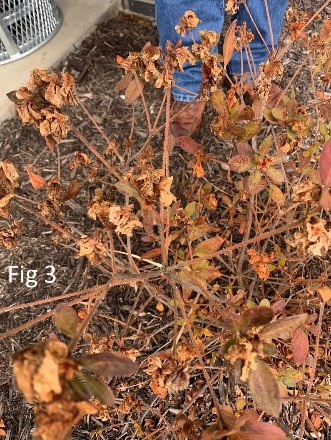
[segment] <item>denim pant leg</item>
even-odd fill
[[[195,12],[201,23],[192,31],[196,42],[201,42],[197,32],[204,30],[221,32],[224,21],[224,0],[155,0],[155,7],[156,18],[160,41],[160,45],[164,48],[167,39],[175,44],[179,39],[183,39],[183,44],[190,47],[193,43],[191,36],[187,33],[186,37],[182,37],[175,31],[175,27],[179,22],[180,17],[188,10]],[[186,92],[179,89],[174,86],[172,92],[174,99],[178,101],[189,102],[195,99],[195,94],[199,93],[202,79],[201,64],[193,66],[186,64],[183,72],[176,72],[174,76],[175,83],[182,88],[189,90],[192,94]],[[218,48],[213,48],[215,53]]]
[[[259,64],[266,61],[270,50],[272,52],[272,41],[265,4],[265,0],[247,0],[246,4],[251,15],[255,23],[255,26],[245,7],[245,5],[241,4],[238,12],[233,18],[237,18],[238,25],[246,21],[247,27],[253,32],[255,39],[250,43],[250,47],[254,62],[250,59],[250,63],[253,73],[257,73]],[[277,48],[283,21],[287,5],[287,0],[267,0],[274,44],[274,47]],[[228,67],[229,72],[232,76],[234,73],[241,74],[245,72],[251,72],[247,58],[244,50],[243,56],[238,52],[234,52]],[[261,35],[257,32],[256,26]],[[263,40],[265,41],[266,45],[264,44]]]

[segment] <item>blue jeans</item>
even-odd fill
[[[227,68],[229,75],[240,74],[247,72],[257,72],[259,64],[266,61],[269,53],[272,49],[272,42],[277,47],[283,20],[287,5],[287,0],[267,0],[272,32],[271,34],[264,0],[247,0],[246,3],[249,13],[244,5],[240,4],[239,11],[232,17],[237,20],[238,25],[246,22],[247,26],[253,33],[255,38],[250,44],[254,65],[248,61],[245,50],[241,53],[234,51],[232,58]],[[181,37],[175,32],[175,27],[179,22],[179,18],[188,10],[193,10],[202,22],[192,31],[196,42],[201,42],[197,32],[202,30],[215,31],[221,33],[224,22],[224,0],[155,0],[155,8],[157,25],[160,39],[160,45],[164,48],[167,39],[175,44],[181,38],[184,45],[191,47],[193,42],[188,32],[185,37]],[[178,101],[189,102],[194,100],[199,91],[202,78],[201,62],[194,66],[185,63],[183,72],[174,72],[175,84],[188,91],[182,90],[174,86],[172,92],[174,99]],[[217,52],[217,47],[212,50]]]

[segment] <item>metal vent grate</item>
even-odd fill
[[[0,64],[11,61],[26,55],[48,41],[58,30],[62,22],[62,18],[54,0],[0,0]]]

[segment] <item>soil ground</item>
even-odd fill
[[[123,74],[116,62],[116,55],[126,56],[130,52],[140,50],[148,40],[157,45],[156,27],[151,21],[131,15],[121,15],[117,18],[105,22],[70,55],[61,67],[76,77],[79,95],[90,112],[111,139],[123,145],[131,130],[132,118],[132,108],[125,104],[120,92],[115,91],[114,87]],[[96,282],[101,283],[106,279],[83,258],[77,258],[71,248],[54,244],[50,240],[51,228],[22,209],[17,208],[15,215],[19,218],[26,230],[17,249],[1,253],[0,272],[0,303],[2,307],[28,302],[94,286]],[[51,320],[47,320],[10,337],[0,341],[0,420],[3,419],[7,433],[6,440],[30,440],[33,420],[31,407],[23,402],[21,394],[15,390],[11,372],[11,354],[48,335],[55,330]],[[35,198],[36,192],[32,189],[25,170],[26,163],[34,164],[45,179],[56,173],[56,161],[37,131],[30,126],[23,126],[18,119],[6,121],[1,128],[0,139],[1,160],[9,160],[15,164],[21,176],[18,194],[27,198]],[[147,420],[152,424],[157,424],[159,409],[154,409],[153,394],[143,387],[136,390],[142,405],[142,412],[121,415],[115,414],[109,419],[89,417],[73,430],[73,440],[94,438],[107,439],[121,439],[138,438],[133,424],[136,417],[140,424]],[[169,334],[171,324],[166,313],[161,314],[156,311],[155,305],[150,304],[131,321],[126,341],[127,346],[144,353],[145,357],[157,350],[169,349]],[[119,288],[106,298],[89,330],[95,339],[99,335],[108,335],[109,348],[116,347],[116,340],[121,333],[131,310],[136,308],[135,303],[138,293],[132,288]],[[0,333],[6,332],[50,310],[51,305],[44,305],[0,315]],[[215,138],[208,129],[212,113],[208,107],[199,139],[203,145],[225,162],[232,156],[232,146]],[[8,269],[10,265],[36,269],[38,286],[30,289],[23,283],[8,283]],[[171,174],[175,175],[179,193],[189,181],[187,158],[176,150],[171,159]],[[103,142],[97,130],[90,127],[80,110],[73,115],[76,126],[98,147],[102,148]],[[147,136],[147,128],[140,105],[136,108],[133,147],[141,145]],[[81,149],[81,144],[71,135],[61,143],[61,166],[65,167],[75,151]],[[208,172],[215,186],[226,192],[226,173],[214,164],[209,166]],[[185,396],[178,396],[164,403],[163,414],[170,414],[168,424],[178,408],[183,408]],[[312,259],[309,267],[301,268],[306,276],[316,276],[330,263],[326,260]],[[150,110],[156,112],[162,98],[161,92],[147,86],[146,97]],[[293,50],[287,60],[285,83],[292,75],[300,61],[297,51]],[[76,204],[69,206],[71,226],[80,231],[82,220]],[[302,100],[310,98],[303,72],[295,87]],[[56,267],[56,283],[46,286],[44,281],[47,264]],[[111,385],[121,399],[127,395],[121,380],[116,380]],[[154,138],[152,146],[157,155],[162,145],[162,136]],[[290,426],[296,426],[295,411],[289,410]],[[296,1],[299,8],[308,9],[312,2]],[[330,426],[322,435],[321,440],[331,439]],[[325,364],[325,375],[330,375],[331,369]],[[96,185],[92,183],[88,190],[92,194]],[[140,305],[148,298],[142,295],[139,300]],[[6,226],[6,221],[1,221],[0,226]],[[313,2],[316,10],[319,2]],[[164,438],[161,431],[158,438]],[[146,344],[146,334],[150,340]],[[142,382],[147,378],[141,377]]]

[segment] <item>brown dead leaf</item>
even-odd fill
[[[144,86],[144,84],[140,79],[136,78],[133,78],[129,83],[125,91],[125,103],[128,104],[132,104],[137,100],[140,95],[140,90],[142,90]]]
[[[133,76],[133,74],[132,72],[128,72],[117,82],[114,88],[114,90],[119,91],[126,88],[132,80]]]
[[[116,226],[115,232],[127,235],[129,237],[133,236],[133,231],[135,228],[139,228],[143,227],[142,223],[138,219],[134,213],[132,213],[133,205],[130,205],[126,207],[122,207],[115,205],[109,207],[108,216],[108,220]]]
[[[293,335],[292,342],[292,346],[294,361],[297,365],[303,365],[306,360],[307,357],[309,352],[309,343],[308,336],[301,327],[295,330]]]
[[[172,184],[173,180],[173,176],[170,176],[170,177],[162,179],[159,184],[160,198],[160,202],[166,207],[170,206],[176,199],[176,197],[171,193],[170,188]]]
[[[80,189],[80,184],[76,181],[71,181],[64,195],[63,200],[66,201],[75,198],[78,193]]]
[[[1,418],[0,421],[0,438],[1,436],[6,437],[7,434],[5,429],[2,428],[5,428],[5,424],[3,420]]]
[[[18,183],[19,175],[15,167],[11,162],[5,161],[0,161],[0,167],[2,170],[5,176],[11,184],[13,188],[17,187]]]
[[[45,179],[41,176],[37,174],[35,174],[32,170],[32,165],[28,164],[26,167],[26,170],[28,174],[30,181],[30,182],[35,189],[40,189],[44,187],[46,183]]]
[[[223,50],[223,59],[224,67],[225,69],[231,59],[233,52],[235,48],[236,37],[235,35],[237,23],[237,20],[233,20],[226,33],[224,41]]]
[[[326,303],[330,301],[331,299],[331,288],[327,286],[323,286],[318,289],[317,289],[324,303]]]
[[[190,137],[186,136],[181,136],[177,138],[177,141],[181,149],[182,149],[188,153],[192,154],[196,154],[200,152],[201,150],[201,146]]]
[[[205,173],[203,168],[202,165],[202,159],[200,155],[197,155],[195,161],[193,168],[193,172],[198,178],[203,177]]]
[[[62,385],[60,381],[60,363],[68,356],[68,350],[66,345],[62,342],[51,340],[36,345],[14,355],[13,370],[16,381],[19,388],[22,392],[28,403],[33,403],[35,399],[40,402],[51,402],[56,395],[60,395],[62,391]]]
[[[3,208],[8,205],[9,202],[13,196],[13,195],[14,194],[10,193],[8,194],[7,194],[3,197],[0,199],[0,208]]]
[[[48,403],[47,405],[40,406],[36,412],[36,424],[37,426],[34,435],[39,437],[43,440],[66,440],[71,431],[73,425],[78,423],[85,414],[96,414],[99,410],[93,405],[86,401],[77,402],[66,400],[60,400]]]
[[[236,155],[229,159],[228,164],[231,170],[240,173],[245,172],[253,168],[254,164],[254,160],[249,156],[245,155]]]
[[[223,243],[224,239],[218,236],[212,238],[204,240],[204,241],[198,244],[194,250],[194,255],[200,257],[202,257],[207,256],[216,252]]]
[[[329,42],[331,38],[331,19],[329,16],[323,23],[323,24],[320,31],[320,39],[324,42],[328,40]]]
[[[289,339],[294,332],[297,328],[302,326],[306,321],[307,317],[307,313],[303,313],[297,315],[291,316],[281,319],[279,319],[267,325],[259,332],[259,336],[264,339]]]

